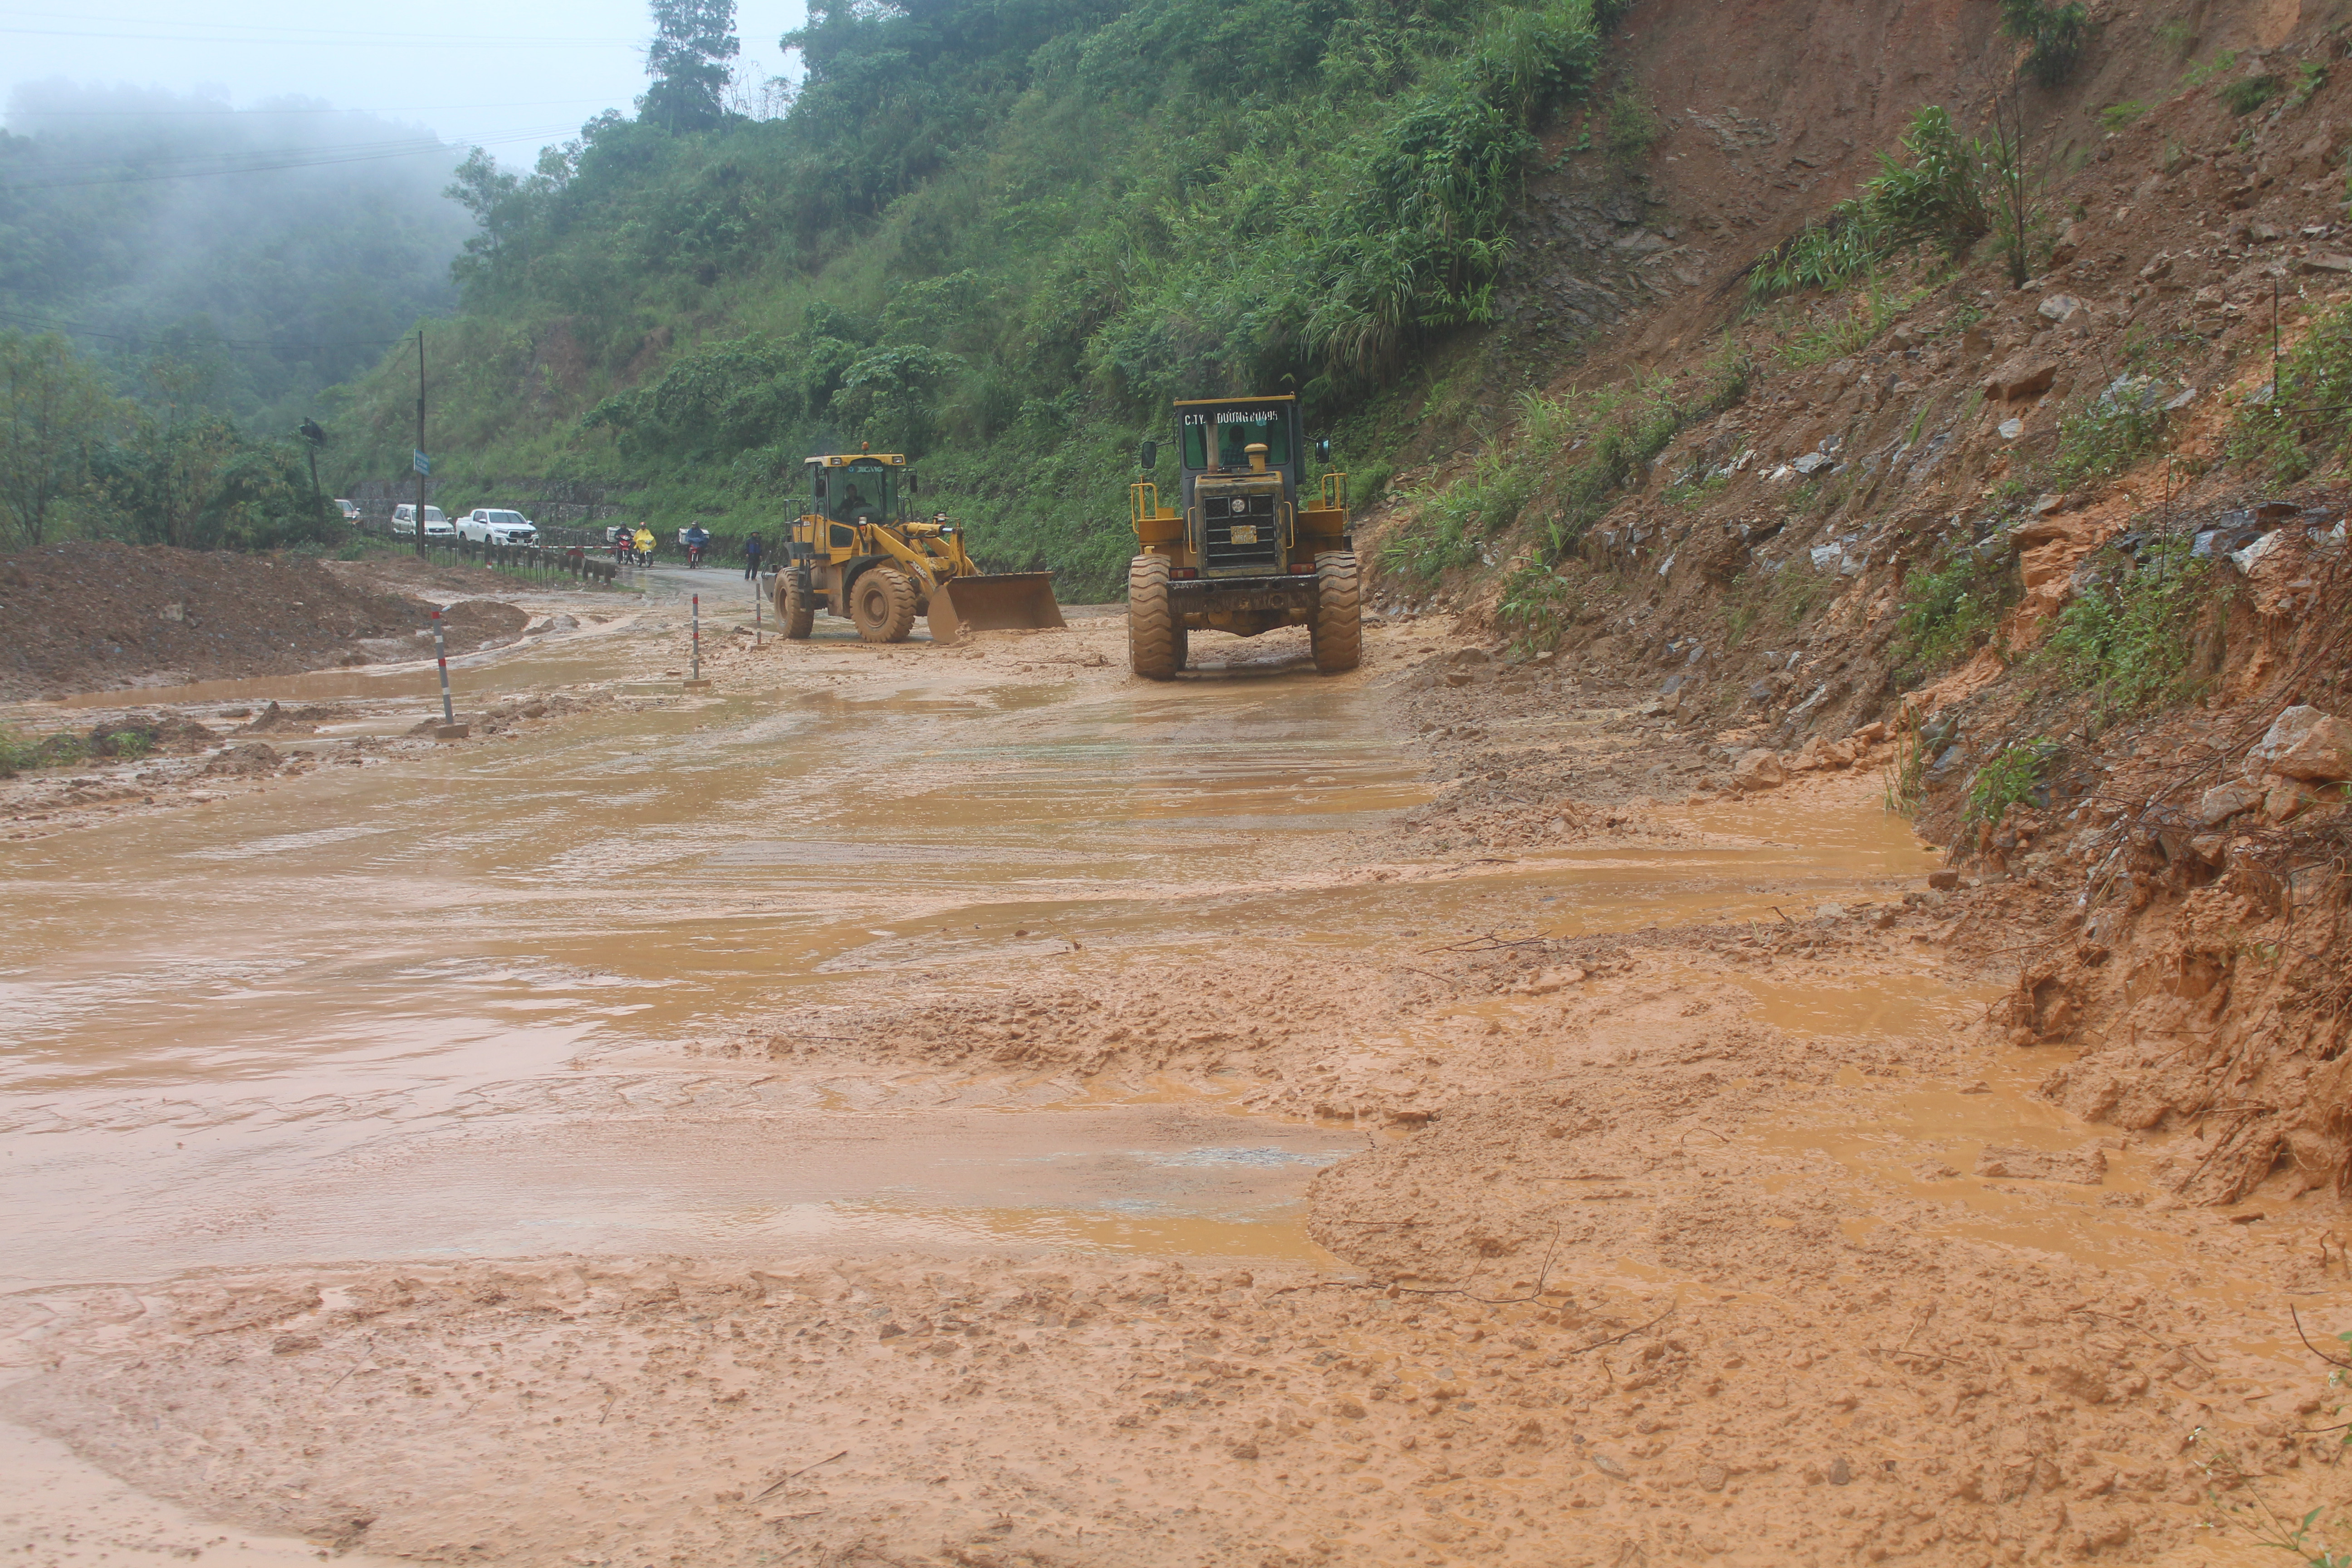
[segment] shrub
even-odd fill
[[[1664,132],[1664,124],[1647,102],[1629,89],[1617,91],[1607,107],[1604,141],[1608,155],[1618,163],[1628,166],[1640,163]]]
[[[2059,743],[2046,737],[2037,737],[2028,742],[2009,743],[1982,765],[1969,788],[1967,820],[1996,824],[2011,805],[2032,802],[2061,750]]]
[[[2002,0],[2002,32],[2028,47],[2019,69],[2043,86],[2059,86],[2072,72],[2088,39],[2090,16],[2086,6],[2078,0],[2046,5],[2036,0]]]
[[[2003,564],[1986,562],[1973,549],[1963,546],[1933,571],[1915,571],[1905,579],[1894,647],[1899,681],[1911,685],[1984,645],[2014,596],[2015,582]]]
[[[2062,419],[2051,476],[2054,486],[2063,489],[2082,481],[2115,477],[2160,443],[2166,423],[2163,384],[2150,377],[2126,374],[2108,385],[2091,404]]]
[[[2093,697],[2102,718],[2126,717],[2188,693],[2192,634],[2210,581],[2210,563],[2188,559],[2178,546],[2158,554],[2118,581],[2087,587],[2067,605],[2039,658],[2065,682]]]
[[[2229,459],[2260,468],[2274,480],[2288,483],[2342,456],[2352,439],[2352,304],[2325,311],[2279,365],[2276,395],[2242,404],[2236,412],[2226,450]]]
[[[1481,558],[1481,542],[1512,527],[1539,485],[1539,471],[1519,453],[1490,449],[1476,459],[1471,473],[1435,492],[1418,495],[1421,510],[1413,523],[1385,547],[1383,563],[1431,583],[1449,570],[1466,566]]]
[[[2124,129],[2146,112],[2146,103],[2137,100],[2126,100],[2106,106],[2098,112],[2103,125],[2111,132]]]
[[[2280,94],[2284,85],[2275,74],[2263,73],[2236,80],[2220,90],[2219,97],[2234,115],[2242,117],[2249,114]]]
[[[149,731],[126,729],[110,732],[100,743],[99,749],[103,755],[133,760],[146,756],[153,750],[154,735]]]
[[[1496,614],[1503,628],[1521,652],[1532,653],[1555,647],[1584,605],[1584,584],[1535,563],[1521,563],[1507,579]]]
[[[1945,108],[1930,105],[1916,110],[1900,145],[1904,160],[1881,152],[1879,171],[1855,196],[1832,209],[1825,218],[1760,257],[1748,274],[1751,297],[1761,300],[1809,288],[1835,288],[1873,272],[1879,263],[1902,249],[1930,242],[1957,256],[1988,230],[1989,220],[1982,194],[1979,149],[1962,140]]]

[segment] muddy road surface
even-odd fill
[[[2214,1562],[2214,1466],[2241,1463],[2283,1507],[2312,1489],[2315,1389],[2285,1310],[2341,1329],[2326,1236],[2284,1211],[2252,1225],[2151,1197],[2151,1147],[2074,1122],[2032,1093],[2058,1058],[1986,1030],[1999,955],[1951,951],[1952,912],[1866,761],[1752,798],[1690,799],[1668,786],[1682,741],[1567,671],[1465,662],[1437,620],[1375,627],[1361,673],[1320,679],[1294,640],[1199,638],[1201,668],[1164,687],[1129,679],[1117,614],[1074,614],[1069,631],[875,649],[828,620],[806,645],[759,637],[723,574],[672,574],[624,612],[525,600],[541,635],[458,665],[471,740],[434,743],[426,670],[393,668],[139,695],[196,737],[173,762],[105,763],[22,805],[4,853],[5,1410],[15,1473],[0,1539],[24,1563],[358,1559],[550,1563],[1070,1564]],[[706,589],[702,693],[687,693],[686,593]],[[111,710],[95,695],[28,716]]]

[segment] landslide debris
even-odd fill
[[[0,698],[35,699],[140,685],[154,686],[291,673],[341,663],[429,657],[433,649],[415,634],[429,629],[436,603],[379,585],[383,576],[350,579],[334,564],[299,556],[199,552],[79,540],[0,558],[0,618],[10,633],[0,644]],[[529,618],[511,605],[475,598],[451,605],[445,616],[451,652],[466,652],[517,637]],[[487,574],[467,574],[476,593]]]

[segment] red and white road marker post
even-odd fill
[[[446,647],[446,628],[441,611],[437,609],[433,612],[433,618],[442,703],[444,710],[443,721],[435,731],[436,740],[456,740],[469,736],[469,725],[456,721],[452,704]]]
[[[709,690],[710,683],[699,677],[699,593],[692,595],[692,633],[689,678],[683,683],[685,689],[690,691]]]

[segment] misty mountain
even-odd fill
[[[454,301],[449,265],[472,226],[467,212],[444,195],[460,155],[421,127],[291,97],[241,110],[203,96],[53,81],[17,88],[0,137],[0,327],[71,330],[77,347],[110,368],[125,394],[141,394],[142,367],[160,352],[189,363],[207,384],[207,401],[244,421],[275,425],[299,416],[313,394],[380,361],[387,342]]]

